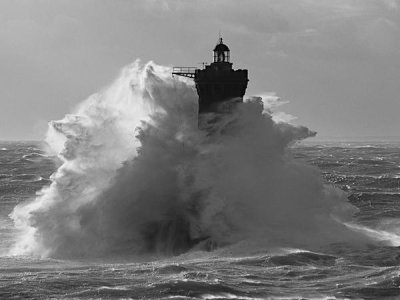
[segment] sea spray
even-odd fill
[[[136,156],[139,143],[136,130],[143,122],[150,121],[150,114],[162,114],[162,104],[156,102],[161,99],[151,97],[148,88],[153,82],[152,72],[156,69],[158,74],[164,73],[164,78],[169,70],[150,63],[144,67],[137,61],[122,70],[120,75],[111,85],[100,92],[91,96],[77,107],[76,111],[72,114],[66,115],[62,120],[50,122],[46,140],[49,145],[49,152],[57,155],[62,162],[61,166],[52,176],[52,185],[41,190],[33,201],[17,206],[12,214],[16,227],[22,232],[12,252],[16,254],[25,253],[35,253],[41,255],[56,253],[58,248],[63,247],[63,243],[80,236],[84,239],[78,211],[82,206],[95,200],[109,185],[122,163]],[[195,93],[192,88],[178,81],[169,80],[165,85],[170,84],[170,88],[176,90],[174,99],[182,98],[176,107],[185,101],[195,101]]]
[[[123,70],[120,77],[108,88],[84,101],[74,113],[59,121],[51,122],[47,140],[52,150],[63,163],[53,176],[51,185],[41,190],[31,202],[18,205],[11,215],[21,234],[11,253],[18,254],[28,253],[45,256],[64,257],[137,254],[151,252],[177,254],[187,250],[200,241],[208,249],[247,240],[255,240],[264,245],[309,245],[353,240],[359,237],[340,222],[349,220],[356,209],[347,202],[345,194],[338,189],[324,185],[319,170],[293,160],[286,148],[293,142],[315,134],[306,128],[274,121],[261,97],[249,98],[228,115],[208,115],[214,122],[210,130],[198,130],[197,125],[197,98],[193,85],[187,81],[170,77],[170,69],[149,63],[144,66],[137,62]]]

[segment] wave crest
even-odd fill
[[[137,62],[123,69],[119,78],[108,88],[84,101],[73,114],[67,115],[62,120],[50,122],[47,140],[53,152],[57,154],[63,163],[53,176],[51,185],[43,189],[33,201],[17,206],[11,215],[22,235],[13,249],[14,254],[28,253],[61,257],[140,253],[152,251],[174,254],[183,252],[200,242],[208,249],[247,239],[257,240],[265,244],[316,244],[354,239],[354,234],[340,222],[349,219],[356,209],[347,202],[345,194],[337,189],[324,185],[318,170],[293,160],[286,148],[293,142],[316,134],[306,128],[275,122],[259,97],[250,98],[229,115],[211,115],[213,122],[209,131],[199,130],[197,126],[197,97],[192,84],[188,80],[170,77],[170,69],[150,62],[144,66]]]

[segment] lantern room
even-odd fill
[[[221,39],[220,37],[219,42],[215,47],[213,51],[214,53],[214,63],[229,62],[230,62],[230,50],[223,42],[222,37]]]

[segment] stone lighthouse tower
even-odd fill
[[[236,104],[243,102],[243,98],[248,84],[248,70],[234,70],[230,61],[230,48],[224,43],[221,37],[213,51],[213,62],[209,65],[205,65],[203,69],[187,67],[174,67],[172,74],[192,78],[195,80],[196,88],[199,98],[199,120],[202,114],[211,112],[216,113],[229,113]]]

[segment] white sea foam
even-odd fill
[[[315,168],[293,160],[286,149],[289,144],[314,134],[305,127],[297,127],[283,122],[275,123],[260,97],[250,98],[233,113],[215,122],[212,135],[197,128],[197,97],[192,83],[170,76],[170,69],[149,63],[144,66],[137,62],[121,70],[121,75],[112,85],[83,102],[73,114],[66,115],[62,120],[50,122],[47,139],[52,153],[57,154],[64,164],[52,175],[52,184],[44,188],[33,201],[16,206],[11,216],[22,233],[11,253],[18,254],[32,253],[44,256],[88,256],[153,251],[175,253],[190,248],[195,242],[207,238],[203,246],[210,248],[236,243],[243,240],[251,240],[266,245],[297,247],[333,242],[358,240],[361,236],[344,226],[342,220],[350,220],[356,209],[348,203],[344,192],[324,184],[320,172]]]
[[[370,228],[362,225],[351,223],[345,223],[345,225],[353,230],[357,231],[366,235],[377,241],[383,242],[391,246],[400,246],[400,235],[399,228],[400,222],[396,218],[391,220],[382,220],[380,226],[379,224],[377,229]]]

